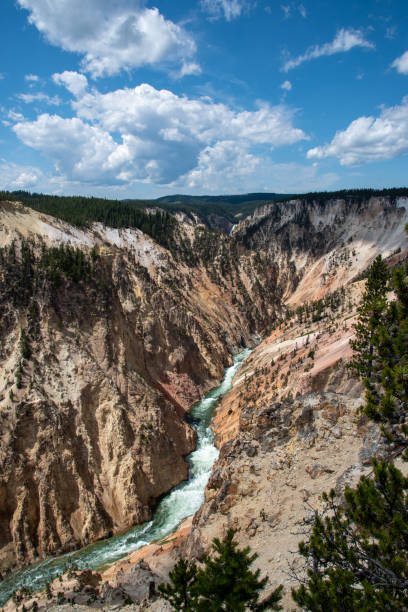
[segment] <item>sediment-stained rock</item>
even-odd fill
[[[1,328],[1,368],[9,382],[0,388],[2,419],[1,458],[4,476],[0,486],[1,547],[3,567],[90,541],[149,517],[157,498],[187,473],[183,457],[193,446],[193,438],[183,412],[219,379],[233,351],[248,343],[257,331],[265,337],[237,374],[232,390],[223,398],[213,423],[220,454],[205,492],[205,502],[194,518],[190,532],[176,551],[196,559],[231,525],[237,530],[237,539],[258,553],[257,566],[271,577],[268,588],[281,582],[288,584],[287,563],[300,563],[293,554],[319,503],[321,493],[333,487],[340,492],[369,470],[370,457],[385,452],[375,427],[355,415],[362,400],[362,388],[345,367],[350,355],[349,343],[362,282],[354,282],[379,252],[398,259],[406,256],[407,201],[403,199],[327,200],[323,202],[298,200],[264,206],[235,227],[231,238],[222,236],[217,257],[197,265],[178,260],[137,230],[114,230],[96,224],[91,230],[80,230],[13,204],[3,205],[1,244],[9,244],[12,237],[41,238],[49,244],[66,239],[88,251],[96,244],[110,291],[101,304],[96,293],[68,287],[57,296],[58,309],[45,300],[41,304],[40,338],[33,345],[34,358],[26,366],[23,390],[17,389],[12,375],[18,361],[18,333],[26,321],[24,313],[7,313],[8,325]],[[337,306],[314,310],[313,302],[344,288]],[[190,222],[184,230],[192,245],[198,228]],[[120,588],[114,569],[109,579],[112,588]],[[308,316],[295,310],[309,302]],[[174,562],[176,554],[172,547],[169,559]],[[274,321],[276,313],[283,318],[278,325]]]
[[[91,275],[84,281],[65,278],[56,285],[41,276],[34,264],[28,287],[14,287],[15,303],[0,297],[0,468],[0,570],[84,545],[150,519],[158,499],[187,476],[188,470],[184,457],[194,449],[195,433],[186,421],[185,411],[212,387],[218,383],[235,350],[246,343],[273,318],[276,309],[268,277],[253,270],[248,280],[254,254],[242,251],[227,274],[223,272],[215,251],[211,266],[187,264],[182,258],[178,259],[137,229],[114,230],[97,224],[85,231],[13,203],[0,203],[0,244],[4,249],[1,261],[0,282],[22,266],[21,238],[41,258],[42,245],[50,247],[64,243],[83,250],[85,256],[95,258]],[[21,329],[30,345],[30,356],[22,356]],[[17,292],[31,290],[28,300],[20,304]],[[13,256],[8,250],[14,241]]]

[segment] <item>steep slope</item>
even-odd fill
[[[271,578],[267,590],[281,583],[287,587],[284,603],[285,611],[296,608],[290,598],[291,568],[299,569],[302,561],[294,552],[307,531],[315,510],[321,507],[321,493],[334,488],[340,493],[346,484],[352,484],[363,474],[371,471],[371,458],[387,453],[377,427],[357,414],[365,396],[362,386],[345,366],[351,357],[349,341],[353,337],[356,311],[364,286],[364,280],[357,280],[378,254],[384,254],[391,266],[406,259],[408,243],[404,229],[408,220],[406,199],[372,198],[366,201],[292,201],[286,208],[275,203],[265,207],[236,228],[236,237],[245,244],[268,253],[277,263],[278,277],[288,309],[283,321],[257,346],[236,376],[231,390],[223,399],[212,422],[220,454],[206,489],[205,503],[194,517],[191,532],[184,546],[184,553],[195,558],[209,549],[212,539],[225,533],[228,527],[236,528],[238,541],[243,545],[249,544],[259,557],[255,564]]]
[[[364,282],[359,279],[377,254],[392,255],[392,263],[407,256],[407,243],[403,228],[408,220],[406,198],[370,197],[366,199],[308,199],[268,204],[238,225],[230,238],[217,238],[191,223],[182,226],[182,232],[200,258],[201,266],[177,262],[167,254],[166,274],[175,267],[172,283],[178,287],[180,270],[193,280],[176,293],[175,303],[179,309],[186,303],[195,320],[212,322],[205,328],[215,346],[200,343],[197,358],[204,360],[203,372],[211,371],[212,351],[225,346],[230,350],[248,340],[250,332],[263,329],[264,340],[257,346],[236,376],[233,387],[218,407],[213,424],[220,453],[206,490],[205,503],[179,536],[128,557],[109,569],[104,577],[113,587],[130,592],[136,575],[145,571],[144,594],[149,581],[161,581],[179,554],[196,557],[209,548],[212,537],[223,535],[228,526],[235,527],[240,545],[249,545],[259,554],[258,567],[271,578],[268,589],[282,581],[289,586],[288,563],[300,564],[292,553],[311,521],[313,508],[319,508],[321,492],[334,487],[339,491],[369,470],[371,457],[385,452],[376,427],[355,415],[362,400],[362,388],[346,368],[357,307]],[[174,401],[183,406],[183,395],[178,384],[181,371],[174,372],[165,357],[168,344],[159,368],[151,367],[155,379]],[[129,231],[110,231],[109,257],[115,249],[124,249],[124,237]],[[278,311],[280,296],[287,302],[277,325],[273,321],[273,310]],[[106,239],[106,229],[93,227],[90,246],[95,243],[96,231]],[[160,368],[165,368],[173,383],[165,387]],[[98,591],[103,600],[103,590],[111,592],[107,584]],[[149,276],[157,279],[157,271],[149,268]],[[146,557],[151,568],[138,565]],[[294,608],[287,596],[285,610]],[[189,339],[182,335],[179,347]],[[156,602],[151,609],[160,609],[161,603]],[[156,292],[161,295],[163,288],[161,283]],[[150,316],[146,305],[143,316]],[[188,390],[196,387],[188,381]],[[111,246],[114,235],[117,247]]]
[[[405,198],[396,200],[372,198],[361,202],[330,200],[320,203],[309,200],[272,204],[258,210],[257,214],[238,225],[233,234],[237,241],[265,255],[277,278],[277,284],[287,304],[287,310],[282,319],[253,351],[235,377],[233,387],[218,406],[213,424],[220,453],[206,489],[205,502],[193,519],[191,531],[180,544],[180,550],[146,552],[146,559],[152,569],[160,574],[173,564],[178,553],[194,559],[209,550],[212,539],[224,535],[228,527],[233,527],[242,546],[249,545],[259,556],[256,565],[271,578],[267,590],[283,582],[286,587],[284,610],[292,610],[294,606],[290,599],[290,565],[299,569],[300,559],[294,553],[313,516],[313,510],[321,505],[321,493],[333,487],[339,492],[371,469],[371,458],[386,452],[376,427],[356,414],[363,400],[363,388],[345,366],[351,355],[349,341],[353,336],[356,311],[364,285],[364,280],[356,280],[379,253],[389,256],[389,263],[394,264],[406,257],[408,245],[404,227],[408,220]],[[113,567],[109,575],[118,581]],[[145,557],[140,550],[135,562]],[[126,575],[126,560],[121,567]]]
[[[236,537],[242,547],[249,545],[259,556],[254,565],[270,577],[266,592],[283,583],[285,587],[284,610],[293,610],[294,606],[290,599],[291,567],[299,571],[302,562],[295,552],[313,518],[313,510],[321,507],[321,493],[334,487],[338,492],[371,470],[371,458],[385,452],[377,429],[365,419],[355,417],[362,400],[362,385],[351,377],[345,366],[350,354],[348,340],[352,336],[356,307],[364,281],[359,281],[349,288],[333,310],[328,306],[319,321],[312,322],[313,315],[300,322],[295,314],[277,328],[255,348],[237,375],[232,389],[221,401],[213,422],[220,453],[205,491],[205,501],[200,510],[171,537],[133,553],[111,566],[99,578],[99,586],[94,590],[101,604],[112,610],[116,601],[109,599],[116,593],[118,603],[129,597],[139,604],[143,598],[151,600],[143,609],[166,610],[165,603],[147,590],[151,581],[156,585],[163,581],[180,555],[195,559],[209,550],[213,537],[222,537],[230,526],[236,530]],[[77,602],[86,602],[89,596],[83,586],[78,595],[73,588],[82,578],[78,573],[75,583],[69,575],[51,585],[54,593],[62,588],[65,596]],[[34,597],[44,609],[48,608],[45,593]],[[23,602],[29,606],[33,599],[28,596]]]
[[[185,411],[219,380],[234,351],[246,344],[273,319],[276,306],[267,267],[254,266],[254,254],[244,249],[232,251],[228,239],[191,225],[179,227],[179,259],[137,229],[114,229],[98,224],[83,230],[10,201],[0,203],[0,282],[1,286],[0,361],[0,453],[1,471],[0,494],[0,564],[2,569],[85,544],[149,519],[159,497],[187,476],[187,466],[183,459],[194,447],[194,435],[185,418]]]
[[[345,285],[364,270],[380,252],[385,258],[400,249],[407,250],[404,227],[408,219],[408,197],[371,196],[367,198],[352,196],[342,199],[331,199],[328,193],[325,198],[316,197],[271,203],[257,209],[254,214],[243,221],[234,229],[233,236],[248,248],[267,253],[276,270],[278,284],[282,287],[284,300],[291,306],[318,299]]]
[[[304,538],[316,510],[322,508],[321,493],[333,488],[340,493],[346,484],[353,484],[361,475],[371,472],[371,457],[385,453],[377,427],[357,414],[364,397],[362,385],[352,377],[345,365],[350,357],[349,340],[352,336],[355,319],[355,306],[361,291],[361,281],[347,291],[339,310],[327,312],[319,322],[299,322],[296,316],[280,326],[254,350],[235,380],[232,390],[224,397],[213,422],[220,453],[206,489],[204,505],[194,517],[191,532],[184,546],[185,553],[194,558],[209,549],[212,539],[224,534],[229,527],[234,527],[241,546],[248,545],[259,555],[255,566],[269,576],[268,591],[280,584],[285,586],[284,610],[296,609],[290,598],[290,587],[294,584],[290,569],[300,570],[303,562],[296,553],[298,542]]]

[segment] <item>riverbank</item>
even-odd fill
[[[80,573],[89,570],[99,570],[153,542],[159,542],[174,532],[186,517],[192,516],[199,508],[204,500],[204,491],[214,463],[219,453],[213,443],[213,435],[210,425],[216,403],[231,387],[233,378],[241,363],[250,353],[251,349],[246,349],[235,356],[233,365],[226,369],[223,380],[220,385],[211,391],[191,409],[192,422],[198,437],[197,447],[187,458],[189,465],[189,479],[176,487],[162,499],[155,513],[153,521],[141,526],[136,527],[123,534],[63,556],[47,560],[8,577],[0,585],[0,605],[4,605],[14,591],[24,589],[31,591],[40,591],[59,576],[73,568]]]

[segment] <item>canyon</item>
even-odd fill
[[[4,571],[90,543],[149,520],[161,496],[188,476],[185,458],[195,447],[195,434],[189,423],[188,411],[207,391],[218,384],[233,355],[245,347],[257,345],[236,374],[231,390],[220,400],[212,423],[219,454],[206,488],[204,505],[170,540],[132,554],[100,575],[89,574],[82,586],[105,585],[105,602],[126,585],[163,582],[179,554],[196,559],[232,525],[240,542],[259,554],[256,565],[270,577],[267,590],[283,582],[289,588],[300,559],[293,555],[322,492],[333,487],[340,491],[370,469],[371,458],[386,453],[377,428],[357,413],[363,399],[363,389],[347,368],[357,308],[364,286],[364,272],[379,253],[391,266],[407,258],[408,198],[381,195],[338,197],[326,196],[265,203],[233,227],[230,234],[210,230],[199,216],[177,213],[176,248],[170,251],[137,228],[112,228],[96,222],[88,227],[78,227],[13,201],[0,202],[1,286],[0,431],[0,570]],[[63,244],[82,251],[92,270],[86,280],[65,278],[56,286],[41,276],[40,253]],[[5,281],[18,270],[26,244],[31,248],[39,281],[34,283],[26,306],[5,292]],[[167,605],[140,586],[134,609],[165,610]],[[62,583],[66,593],[79,578],[72,575]],[[30,356],[24,357],[22,337],[28,339]],[[291,609],[290,597],[286,595],[285,609]]]

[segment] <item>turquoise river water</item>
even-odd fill
[[[43,589],[47,582],[51,581],[74,564],[79,568],[97,570],[119,559],[128,553],[154,541],[159,540],[174,531],[183,519],[195,513],[203,502],[205,488],[218,452],[213,443],[213,436],[210,425],[217,400],[231,388],[233,378],[239,366],[252,350],[247,349],[235,356],[233,365],[226,369],[223,381],[219,386],[212,390],[199,402],[191,410],[193,425],[198,434],[197,447],[187,458],[189,465],[189,478],[170,491],[160,502],[155,512],[153,520],[140,526],[135,527],[124,533],[61,556],[47,559],[11,575],[0,582],[0,606],[4,604],[16,589],[24,587],[34,591]]]

